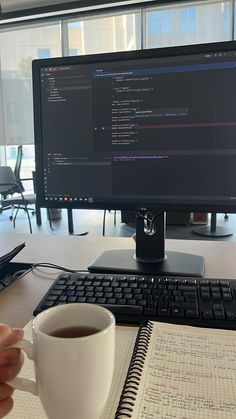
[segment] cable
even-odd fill
[[[38,263],[32,264],[30,268],[23,272],[18,278],[22,278],[23,277],[27,274],[31,272],[35,269],[39,267],[43,267],[53,269],[55,269],[71,273],[82,272],[86,272],[86,269],[72,269],[55,264],[47,262],[40,262]],[[18,271],[18,275],[20,272],[22,271]],[[17,273],[13,274],[16,275]]]
[[[73,273],[80,272],[84,272],[87,270],[85,269],[79,269],[81,270],[76,269],[72,269],[55,264],[47,262],[40,262],[38,263],[32,264],[31,268],[30,269],[32,270],[38,267],[44,267],[48,268],[57,269],[68,272]]]
[[[13,278],[17,278],[22,276],[21,275],[25,274],[26,271],[22,269],[20,270],[19,270],[11,274],[12,279]],[[27,272],[29,270],[28,268]]]

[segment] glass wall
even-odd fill
[[[61,21],[46,22],[7,30],[0,30],[0,164],[8,164],[14,166],[16,147],[19,143],[24,145],[23,175],[28,175],[34,167],[34,146],[31,63],[33,59],[51,57],[65,55],[74,55],[121,51],[148,48],[231,40],[233,31],[233,21],[232,16],[233,0],[218,1],[206,0],[195,2],[181,2],[153,7],[133,8],[128,10],[111,13],[98,14],[94,12],[84,18],[77,15],[72,19],[65,19]]]
[[[2,164],[6,163],[10,166],[14,168],[17,149],[17,144],[24,144],[23,151],[23,157],[21,175],[25,178],[32,177],[32,171],[35,165],[34,160],[33,104],[32,95],[32,60],[38,58],[46,58],[54,56],[61,56],[61,38],[60,23],[50,25],[42,25],[39,27],[34,27],[22,28],[18,30],[6,31],[0,33],[0,51],[1,73],[1,99],[2,107],[0,113],[0,124],[5,133],[0,139],[1,148],[0,151]],[[32,190],[33,186],[32,182],[25,182],[24,187]]]
[[[69,55],[89,54],[139,49],[141,45],[141,36],[140,13],[135,13],[112,15],[99,18],[92,18],[85,20],[74,20],[68,21],[69,47]]]
[[[42,58],[61,55],[60,24],[47,26],[33,27],[3,32],[0,33],[0,49],[2,100],[2,118],[1,125],[4,126],[4,138],[0,139],[1,144],[15,145],[20,144],[32,144],[34,136],[33,131],[33,114],[32,91],[32,77],[31,72],[32,60],[36,58]]]
[[[232,9],[232,2],[228,0],[227,1],[193,2],[182,4],[169,5],[150,9],[145,12],[145,32],[144,47],[148,48],[172,46],[222,41],[230,40],[232,36],[232,19],[231,15]]]

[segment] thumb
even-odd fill
[[[5,348],[8,346],[12,345],[17,342],[17,341],[23,337],[24,331],[21,329],[11,329],[8,325],[2,324],[0,324],[0,350],[1,348]]]

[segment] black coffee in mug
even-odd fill
[[[100,331],[98,328],[86,326],[71,326],[69,327],[59,328],[49,333],[50,336],[61,338],[75,338],[84,337],[98,333]]]

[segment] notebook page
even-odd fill
[[[138,329],[137,327],[116,326],[116,338],[115,361],[115,365],[112,386],[106,406],[100,419],[113,419],[118,404],[124,381],[126,376],[129,363],[132,353]],[[14,408],[6,418],[13,419],[48,419],[42,408],[38,397],[26,392],[15,390],[14,395]],[[19,375],[26,378],[30,378],[34,377],[34,374],[32,361],[29,361],[26,355],[24,355],[24,364]],[[24,327],[24,337],[30,340],[32,335],[31,333],[32,321],[31,321]]]
[[[155,322],[148,352],[148,356],[141,381],[136,405],[132,418],[139,419],[167,419],[236,419],[236,331],[231,331],[196,328],[188,326],[172,325]]]

